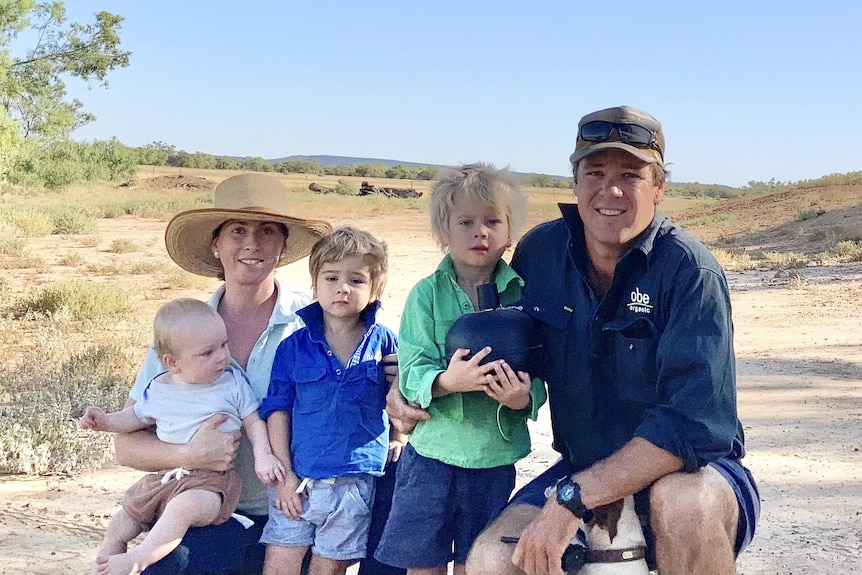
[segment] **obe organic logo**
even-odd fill
[[[637,286],[630,294],[630,301],[627,305],[629,310],[640,313],[650,314],[653,307],[650,303],[651,299],[650,294],[641,292]]]

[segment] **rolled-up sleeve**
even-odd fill
[[[411,291],[407,298],[401,320],[399,335],[399,384],[401,392],[408,401],[426,409],[432,401],[432,386],[437,376],[444,371],[446,366],[435,335],[435,322],[433,304],[435,299],[430,282],[420,282]]]
[[[657,392],[660,398],[659,403],[645,412],[644,417],[635,434],[681,458],[686,471],[693,471],[731,452],[738,428],[735,382],[735,365],[730,301],[727,285],[723,275],[709,269],[696,268],[682,272],[696,275],[674,282],[679,288],[670,292],[672,300],[663,304],[672,311],[657,350]]]
[[[266,419],[275,411],[291,411],[294,403],[296,389],[295,382],[292,377],[293,369],[296,358],[295,336],[282,341],[277,350],[274,359],[270,378],[270,382],[267,394],[260,404],[259,411],[261,418]]]

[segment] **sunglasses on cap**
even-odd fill
[[[656,132],[636,124],[619,123],[601,120],[595,120],[583,124],[579,130],[579,138],[584,141],[598,143],[616,141],[640,148],[651,148],[660,151],[656,138]]]

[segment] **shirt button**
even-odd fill
[[[465,303],[461,306],[465,309],[469,309],[473,306],[469,303]]]
[[[327,350],[327,356],[330,357],[332,356],[332,354],[331,350]]]
[[[336,375],[341,375],[342,371],[341,369],[336,369],[335,371]]]

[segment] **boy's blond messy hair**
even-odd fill
[[[309,267],[313,289],[317,289],[317,276],[325,264],[339,262],[352,257],[358,257],[369,266],[372,285],[371,295],[372,301],[381,298],[387,280],[388,266],[388,251],[386,242],[376,238],[371,234],[352,226],[342,226],[336,228],[329,234],[318,240],[312,248],[309,258]]]
[[[521,192],[519,184],[515,176],[505,169],[496,169],[494,165],[480,162],[455,167],[441,168],[436,179],[431,188],[430,213],[432,234],[439,246],[445,250],[449,223],[449,218],[455,198],[478,199],[507,217],[511,239],[515,239],[526,221],[527,201]]]
[[[209,320],[223,321],[217,310],[204,302],[193,298],[178,298],[163,304],[157,311],[153,325],[153,345],[160,359],[169,353],[176,355],[182,347],[182,340],[183,332],[196,325]]]

